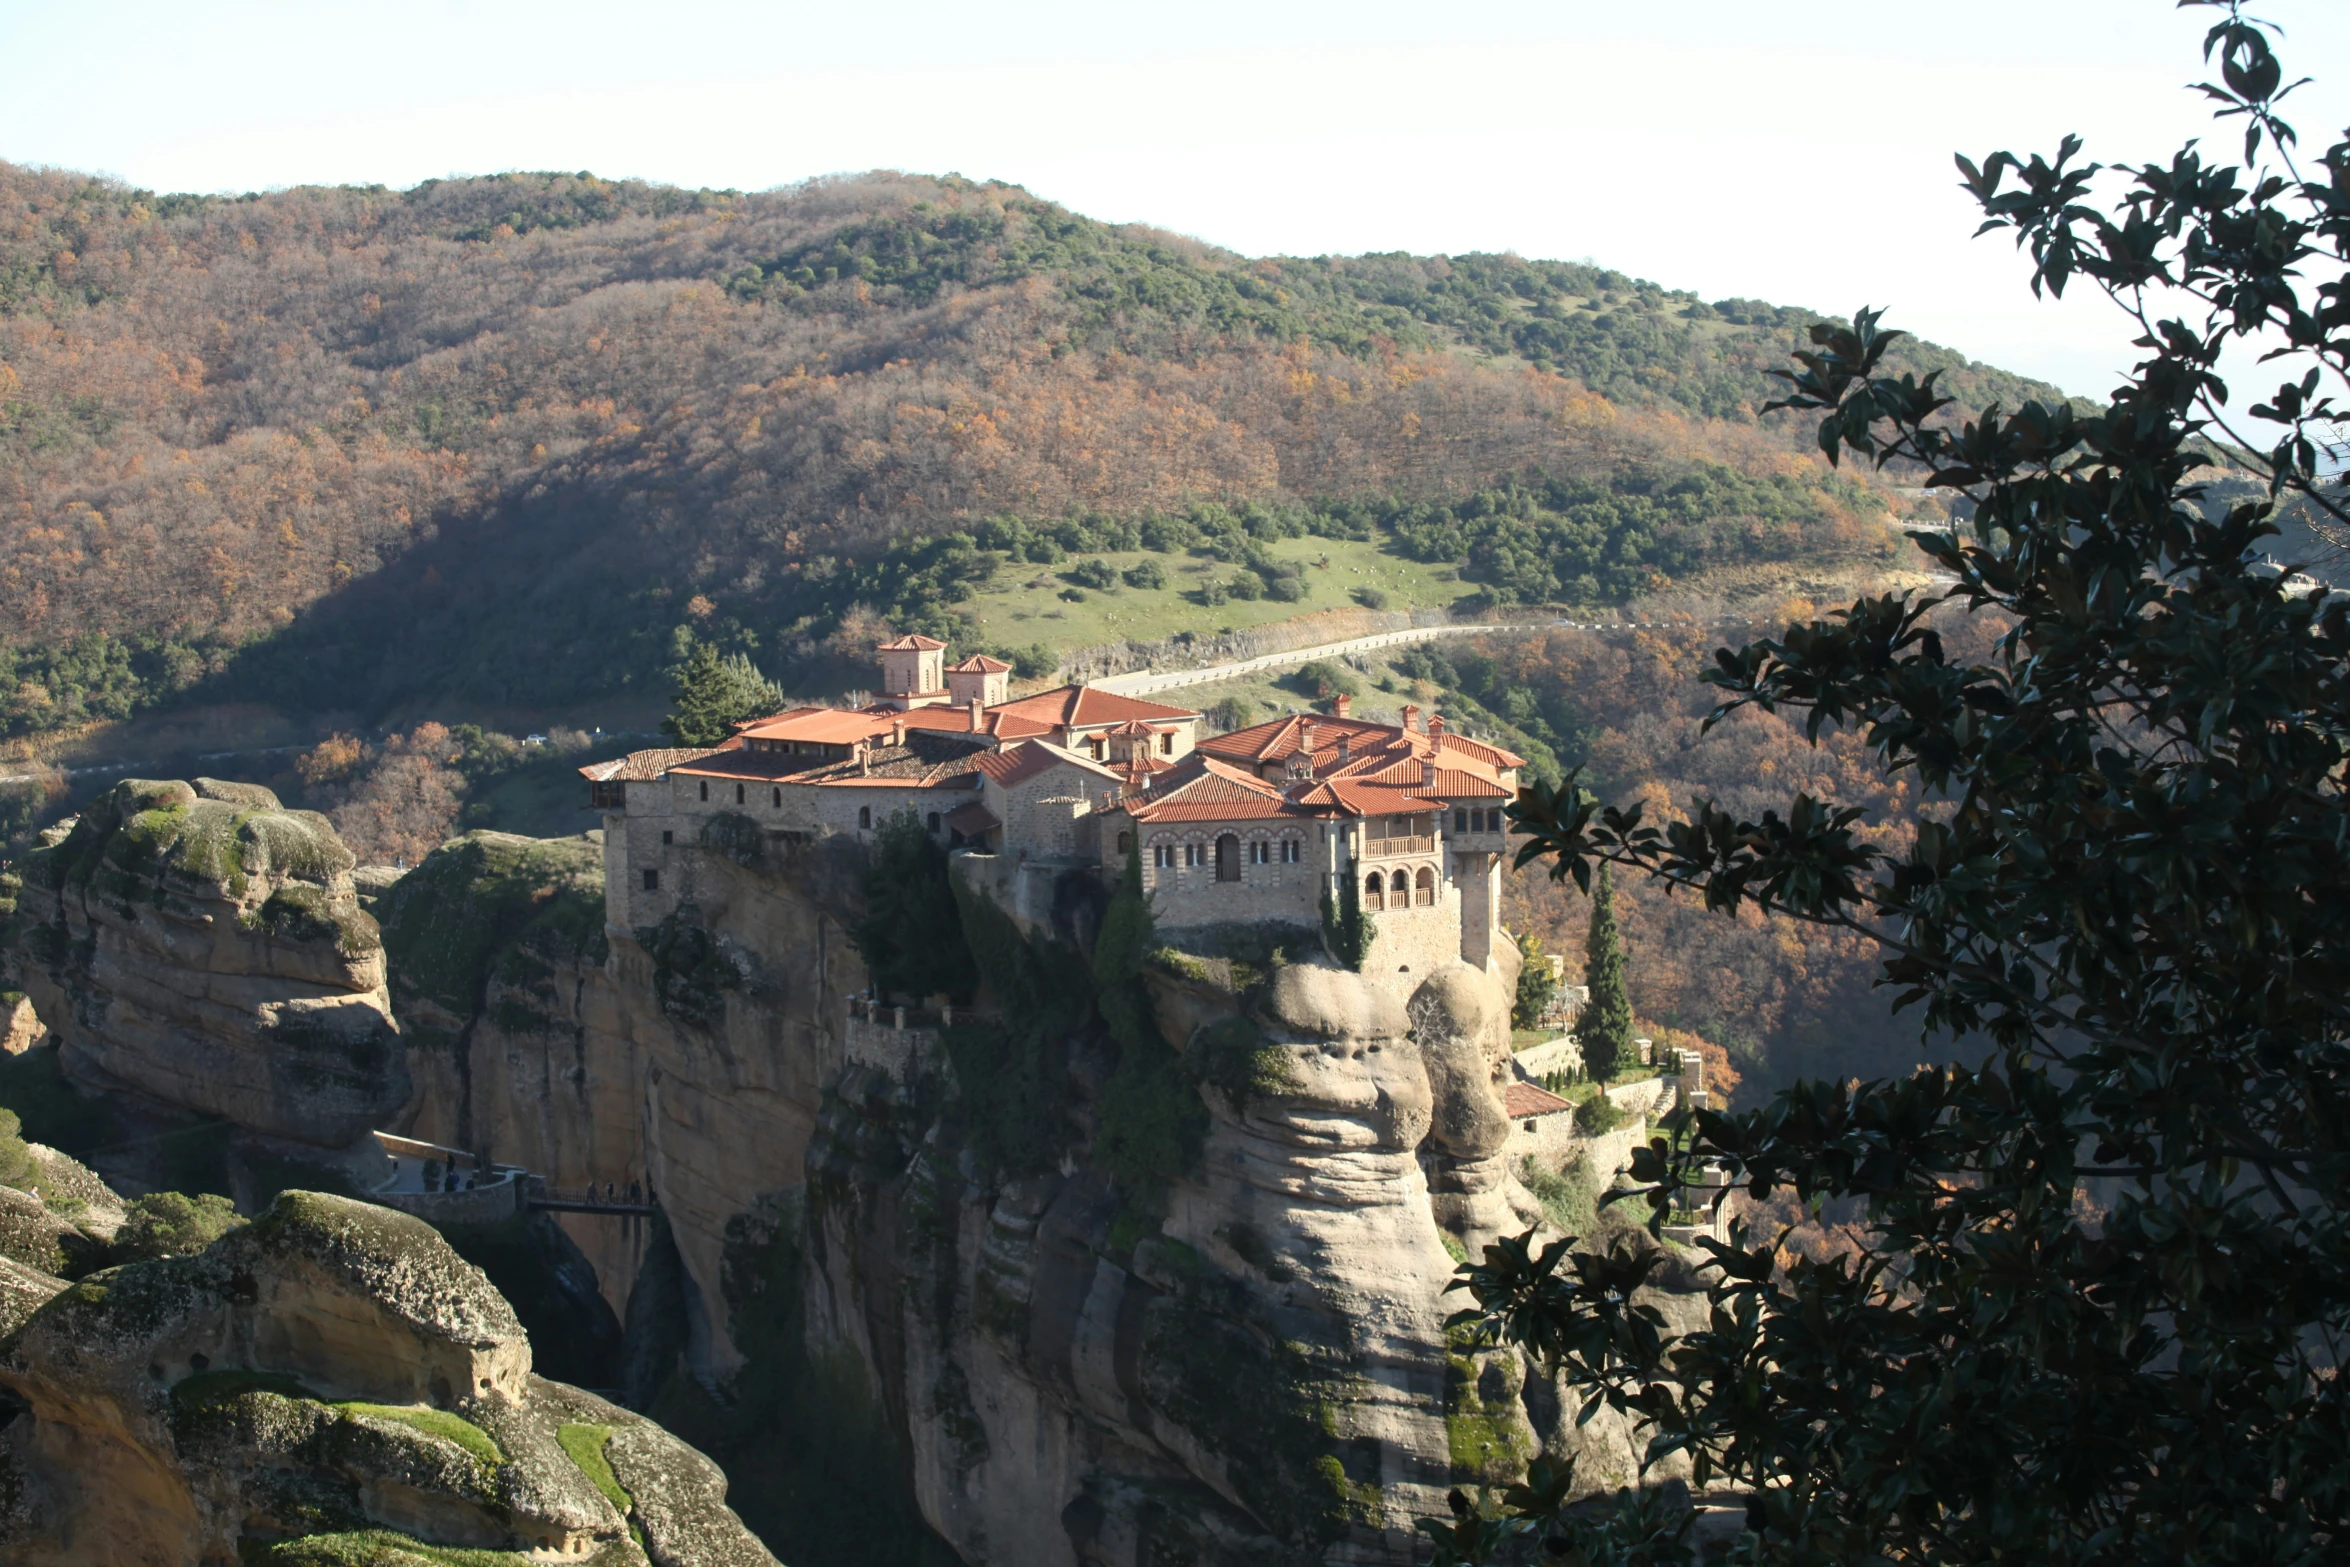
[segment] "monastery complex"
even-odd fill
[[[1447,731],[1442,716],[1405,706],[1400,726],[1354,720],[1342,695],[1327,714],[1291,716],[1203,739],[1201,713],[1079,685],[1009,699],[1007,664],[979,655],[947,667],[941,642],[913,635],[880,644],[881,697],[862,709],[803,707],[745,723],[717,748],[648,750],[581,768],[604,815],[608,919],[627,928],[655,924],[692,898],[690,849],[752,827],[789,842],[872,832],[906,811],[957,857],[960,872],[994,882],[1017,915],[1039,917],[1058,879],[1078,871],[1114,881],[1136,847],[1161,930],[1268,922],[1320,927],[1323,895],[1352,884],[1378,935],[1365,971],[1422,976],[1453,956],[1487,969],[1498,942],[1504,805],[1515,795],[1518,755]]]

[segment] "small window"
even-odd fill
[[[655,869],[645,869],[642,873],[643,888],[647,891],[657,891],[659,887],[659,871]]]
[[[1470,832],[1470,812],[1465,809],[1456,809],[1454,813],[1454,831],[1461,833]],[[1481,824],[1481,812],[1479,815]]]
[[[1159,747],[1162,754],[1172,755],[1174,747],[1174,735],[1170,732],[1159,735]]]
[[[1293,838],[1282,841],[1282,862],[1292,864],[1300,863],[1302,846],[1299,840]]]
[[[1117,837],[1117,852],[1122,855],[1132,851],[1132,834],[1125,832],[1120,832]]]
[[[942,823],[940,813],[933,811],[928,814],[927,819],[928,831],[934,835],[940,831]]]
[[[1153,858],[1154,868],[1170,870],[1176,868],[1176,846],[1171,844],[1159,844],[1153,846]]]
[[[860,808],[858,815],[858,826],[860,830],[869,830],[872,825],[872,809],[868,806]]]
[[[707,780],[702,780],[699,785],[699,799],[706,802],[709,798],[709,785]]]
[[[1203,862],[1203,845],[1196,843],[1183,844],[1184,868],[1198,868]]]
[[[780,787],[776,786],[771,790],[772,798],[772,806],[779,809],[781,805],[781,794]]]
[[[746,796],[745,785],[738,782],[735,788],[735,803],[739,805],[746,803]]]
[[[673,844],[673,831],[666,829],[662,831],[661,840],[665,846]]]

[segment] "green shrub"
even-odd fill
[[[1066,574],[1069,580],[1079,586],[1104,591],[1113,591],[1119,584],[1119,574],[1107,561],[1096,558],[1081,562]]]
[[[216,1239],[245,1223],[227,1197],[214,1194],[191,1196],[177,1192],[159,1192],[133,1199],[127,1206],[128,1217],[109,1248],[109,1265],[192,1254],[205,1250]]]
[[[1390,602],[1388,594],[1381,589],[1366,586],[1353,589],[1351,595],[1355,602],[1367,609],[1377,611],[1386,609]]]
[[[1144,590],[1156,590],[1165,588],[1167,578],[1164,567],[1157,560],[1146,560],[1124,571],[1124,580],[1129,587]]]
[[[1258,600],[1266,596],[1266,581],[1254,571],[1242,570],[1234,575],[1226,588],[1231,598],[1246,601]]]
[[[1257,712],[1254,704],[1239,696],[1231,696],[1221,700],[1208,709],[1206,716],[1219,731],[1229,732],[1245,728],[1256,722]]]
[[[1596,1093],[1574,1112],[1575,1128],[1584,1135],[1595,1137],[1605,1135],[1619,1129],[1625,1122],[1625,1114],[1603,1093]]]

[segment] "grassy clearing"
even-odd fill
[[[582,1472],[625,1519],[633,1505],[633,1499],[619,1482],[605,1454],[605,1447],[612,1434],[612,1428],[606,1425],[582,1422],[565,1422],[558,1429],[558,1442]]]
[[[504,1455],[491,1438],[478,1427],[454,1414],[426,1406],[392,1406],[353,1401],[334,1403],[331,1407],[346,1414],[361,1415],[398,1422],[422,1432],[451,1441],[485,1465],[495,1467],[505,1463]]]
[[[1378,542],[1309,537],[1273,541],[1264,548],[1274,559],[1303,563],[1306,595],[1297,601],[1231,599],[1211,607],[1198,602],[1198,589],[1210,582],[1230,583],[1242,567],[1197,556],[1140,551],[1103,553],[1050,565],[1015,564],[998,571],[995,583],[957,608],[975,619],[984,641],[1019,646],[1042,642],[1061,650],[1123,640],[1154,640],[1186,631],[1210,634],[1258,627],[1322,610],[1357,607],[1356,589],[1383,593],[1387,610],[1446,607],[1472,592],[1450,565],[1427,565],[1387,553]],[[1120,573],[1149,561],[1165,571],[1165,587],[1150,590],[1121,584],[1112,590],[1078,586],[1073,575],[1083,560],[1101,560]]]
[[[540,1559],[531,1553],[458,1548],[429,1544],[386,1529],[322,1535],[278,1542],[244,1541],[239,1549],[242,1567],[526,1567]]]

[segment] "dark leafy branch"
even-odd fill
[[[1715,1267],[1707,1326],[1676,1338],[1645,1302],[1653,1252],[1584,1253],[1533,1233],[1495,1245],[1461,1275],[1461,1328],[1522,1346],[1590,1411],[1613,1406],[1648,1431],[1650,1461],[1686,1454],[1698,1484],[1725,1478],[1753,1496],[1745,1560],[2317,1562],[2350,1535],[2350,1405],[2332,1368],[2349,1326],[2350,916],[2338,891],[2350,874],[2350,611],[2254,565],[2277,502],[2296,495],[2339,513],[2309,438],[2345,368],[2350,143],[2336,143],[2302,179],[2275,106],[2291,89],[2261,25],[2226,3],[2206,45],[2220,78],[2201,89],[2246,126],[2243,167],[2209,163],[2192,147],[2109,193],[2070,137],[2053,158],[1960,160],[1988,227],[2015,230],[2049,291],[2086,275],[2138,316],[2144,357],[2102,410],[2031,403],[1958,421],[1932,374],[1891,373],[1878,312],[1814,329],[1779,406],[1815,416],[1823,453],[1910,468],[1973,503],[1964,527],[1913,536],[1950,580],[1936,593],[1876,598],[1716,658],[1717,720],[1750,706],[1860,737],[1888,772],[1913,772],[1926,802],[1901,835],[1807,794],[1749,821],[1699,799],[1681,821],[1601,804],[1572,777],[1519,798],[1520,861],[1589,888],[1596,863],[1656,877],[1726,914],[1750,908],[1865,934],[1882,948],[1882,982],[1961,1063],[1886,1081],[1800,1084],[1757,1111],[1683,1113],[1633,1158],[1627,1198],[1650,1203],[1653,1230],[1719,1167],[1744,1195],[1863,1200],[1859,1250],[1828,1263],[1785,1258],[1775,1234],[1702,1242]],[[1687,1538],[1638,1526],[1658,1495],[1576,1504],[1573,1478],[1550,1469],[1440,1530],[1446,1561],[1501,1560],[1526,1537],[1589,1561],[1687,1559]],[[2221,510],[2205,503],[2214,439],[2246,444],[2226,421],[2221,349],[2252,336],[2317,366],[2252,411],[2286,433],[2266,448],[2267,497]],[[1966,615],[1997,626],[1986,653],[1958,657],[1944,635]]]

